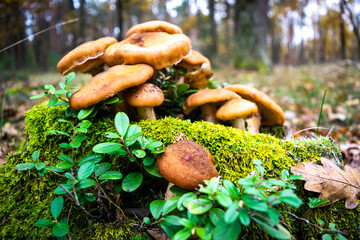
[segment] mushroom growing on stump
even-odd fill
[[[206,121],[216,123],[217,121],[216,116],[217,107],[215,106],[222,104],[222,103],[231,99],[240,99],[241,97],[237,94],[229,90],[225,89],[203,89],[189,96],[184,102],[182,109],[185,115],[187,115],[195,109],[195,108],[200,107],[202,112],[201,114],[201,118]]]
[[[247,121],[248,125],[254,128],[253,132],[259,129],[260,124],[266,126],[279,125],[283,125],[285,121],[285,115],[283,111],[280,106],[275,103],[269,96],[262,92],[252,87],[240,84],[236,84],[230,85],[224,88],[237,93],[243,98],[250,101],[255,103],[259,110],[259,114],[255,114],[252,118]]]
[[[155,85],[151,83],[146,83],[139,86],[131,88],[125,91],[124,95],[125,101],[132,106],[137,108],[137,110],[140,120],[144,120],[147,119],[152,120],[156,120],[156,116],[153,107],[158,106],[162,104],[164,100],[164,95],[160,88]]]
[[[204,184],[203,180],[208,180],[213,177],[217,177],[218,173],[213,164],[214,160],[210,152],[205,148],[193,141],[187,140],[182,140],[166,147],[164,152],[157,157],[157,165],[160,172],[166,180],[181,188],[189,190],[195,190],[199,184]]]
[[[191,47],[191,40],[183,34],[171,34],[164,32],[145,32],[139,33],[135,32],[130,36],[122,41],[111,46],[105,51],[104,57],[105,63],[109,66],[124,64],[132,64],[145,63],[152,66],[155,69],[162,69],[166,67],[171,66],[182,59],[184,57],[189,54]]]
[[[201,89],[206,88],[211,83],[207,80],[211,78],[213,74],[211,70],[211,65],[209,59],[204,56],[200,53],[194,50],[191,50],[191,53],[187,56],[182,59],[176,66],[183,68],[187,71],[187,72],[184,77],[184,83],[188,84],[193,88]]]
[[[155,21],[150,21],[135,25],[129,29],[125,36],[125,38],[127,38],[134,33],[151,32],[165,32],[171,34],[181,34],[183,33],[181,29],[177,26],[173,24],[163,21],[157,20],[153,20]]]
[[[231,121],[233,127],[236,128],[240,129],[245,130],[245,122],[246,118],[250,117],[254,114],[258,113],[258,109],[256,105],[252,102],[248,101],[244,99],[232,99],[227,102],[220,107],[216,113],[216,118],[223,121]],[[254,131],[252,130],[253,129],[248,127],[249,132],[250,132]]]
[[[62,58],[57,65],[57,71],[63,75],[67,75],[71,72],[76,72],[89,73],[93,76],[103,71],[104,61],[103,56],[106,48],[115,43],[117,43],[116,39],[112,37],[105,37],[96,40],[84,43],[80,45],[71,51]]]
[[[123,65],[115,66],[97,75],[90,80],[87,84],[74,94],[73,94],[69,100],[70,107],[76,110],[85,109],[92,105],[96,104],[128,88],[136,86],[145,83],[148,79],[152,77],[154,71],[152,67],[148,65],[144,64],[138,64],[136,65]]]

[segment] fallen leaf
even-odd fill
[[[291,168],[291,170],[294,174],[303,175],[301,179],[306,181],[304,188],[309,191],[321,193],[319,197],[320,200],[330,200],[325,206],[346,198],[345,205],[345,209],[353,209],[357,207],[358,203],[358,197],[360,190],[360,174],[354,169],[349,166],[345,166],[345,170],[340,169],[339,167],[329,160],[325,158],[321,158],[321,162],[323,166],[318,165],[311,162],[302,162]]]

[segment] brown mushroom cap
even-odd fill
[[[161,69],[172,65],[179,61],[189,53],[191,48],[191,40],[186,36],[182,34],[170,34],[163,32],[145,32],[143,33],[135,33],[122,41],[111,46],[105,51],[104,57],[105,63],[109,66],[124,64],[132,64],[145,63],[150,65],[156,69]]]
[[[190,54],[183,58],[177,65],[191,71],[201,68],[202,64],[206,63],[210,63],[209,59],[207,58],[199,52],[197,51],[192,49],[190,52]]]
[[[153,20],[155,21],[150,21],[135,25],[129,29],[127,33],[126,34],[125,38],[127,38],[134,33],[151,32],[165,32],[171,34],[181,34],[183,33],[181,29],[177,26],[173,24],[163,21],[157,20]]]
[[[232,120],[238,118],[244,118],[258,112],[258,109],[255,103],[248,101],[244,99],[233,99],[228,101],[220,107],[216,113],[216,118],[221,119],[219,120],[225,121]]]
[[[151,83],[144,83],[146,84],[138,85],[140,86],[130,88],[125,91],[124,96],[125,100],[132,106],[137,107],[153,107],[158,106],[162,104],[164,100],[164,95],[160,88],[155,85]]]
[[[184,113],[188,114],[193,110],[198,107],[205,104],[212,103],[216,103],[223,102],[227,101],[231,99],[238,99],[241,97],[240,96],[232,91],[225,89],[203,89],[189,96],[185,101],[182,108]]]
[[[285,115],[283,111],[280,106],[275,103],[269,96],[262,92],[252,87],[240,84],[231,85],[224,87],[227,89],[235,92],[239,94],[243,98],[250,101],[255,103],[258,107],[260,113],[262,117],[261,122],[262,125],[283,125],[285,121]]]
[[[67,75],[71,72],[79,72],[85,73],[104,64],[103,55],[107,47],[117,42],[116,38],[110,37],[105,37],[96,40],[84,43],[80,45],[71,51],[62,58],[57,65],[57,71],[63,75]]]
[[[213,158],[210,152],[205,148],[195,142],[187,140],[183,140],[175,143],[165,148],[165,152],[161,154],[157,157],[157,165],[161,174],[163,175],[165,179],[184,189],[193,190],[198,187],[199,184],[203,184],[203,180],[208,180],[219,175],[213,164]]]
[[[139,64],[137,65],[123,65],[115,66],[97,75],[90,80],[87,84],[74,94],[71,97],[69,101],[71,107],[75,110],[86,109],[88,107],[115,95],[117,93],[125,89],[139,85],[145,83],[152,76],[154,71],[152,67],[148,65],[144,64]]]

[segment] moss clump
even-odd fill
[[[10,154],[7,162],[0,167],[0,238],[33,239],[47,238],[51,236],[50,230],[35,227],[33,223],[42,218],[51,218],[50,205],[54,197],[53,191],[60,179],[56,174],[48,173],[43,177],[39,177],[35,171],[18,172],[14,167],[19,163],[30,162],[32,151],[41,150],[40,160],[48,165],[55,165],[58,161],[57,156],[66,152],[57,145],[66,140],[62,137],[51,135],[47,131],[53,129],[63,131],[70,131],[70,125],[56,120],[60,118],[65,118],[63,107],[50,108],[44,105],[38,105],[26,113],[26,140],[19,152]],[[143,121],[138,123],[147,137],[163,142],[165,146],[169,145],[174,142],[180,132],[205,147],[214,155],[215,165],[222,177],[236,182],[239,178],[246,177],[254,168],[250,161],[255,158],[262,161],[269,177],[277,177],[283,169],[288,169],[299,161],[307,161],[318,160],[320,156],[332,155],[335,159],[341,157],[339,150],[330,138],[305,139],[290,141],[283,140],[264,134],[252,134],[229,127],[203,122],[196,122],[192,123],[168,117],[162,120],[152,121]],[[113,224],[105,225],[94,222],[77,209],[73,209],[71,215],[71,235],[83,239],[104,239],[108,236],[120,237],[126,235],[128,239],[132,236],[142,237],[142,233],[137,233],[131,223],[127,225]],[[324,208],[312,210],[308,218],[312,220],[317,217],[329,222],[335,222],[341,230],[345,229],[350,226],[359,226],[359,216],[358,208],[354,210],[345,210],[342,202]],[[93,119],[86,139],[76,156],[77,161],[86,155],[92,153],[92,147],[97,143],[110,141],[104,138],[104,132],[116,132],[113,121],[113,116]],[[112,163],[115,170],[121,171],[124,175],[135,167],[124,157],[104,155],[104,160]],[[136,191],[132,194],[122,193],[124,207],[128,204],[132,206],[146,206],[150,195],[140,198],[142,192]],[[288,221],[294,236],[312,236],[318,231],[313,228]],[[146,187],[153,187],[155,179],[149,178],[144,180]],[[309,193],[298,190],[305,202]],[[294,213],[301,218],[303,209],[299,209]],[[254,235],[250,231],[246,231],[246,236],[253,239]],[[65,206],[66,213],[70,206]],[[76,124],[78,120],[71,120]]]

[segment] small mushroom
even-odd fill
[[[285,121],[285,115],[283,111],[280,106],[273,101],[269,96],[262,92],[252,87],[240,84],[236,84],[230,85],[224,88],[237,93],[243,98],[256,104],[259,110],[259,114],[256,114],[251,118],[247,121],[249,126],[255,129],[259,129],[260,124],[266,126],[279,125],[283,125]]]
[[[103,72],[98,74],[94,77],[83,87],[80,90],[73,94],[69,100],[70,106],[75,110],[85,109],[108,98],[113,96],[118,93],[128,88],[136,86],[145,83],[148,79],[152,77],[154,71],[152,67],[148,65],[144,64],[138,64],[136,65],[123,65],[115,66]]]
[[[164,32],[145,32],[139,33],[135,32],[122,41],[113,45],[106,49],[104,56],[105,63],[109,66],[124,64],[133,64],[144,63],[150,65],[155,69],[162,69],[166,67],[171,66],[182,59],[184,57],[189,54],[191,47],[191,40],[183,34],[171,34]]]
[[[228,101],[220,107],[216,113],[216,118],[223,121],[231,121],[233,127],[236,128],[240,129],[245,130],[245,119],[249,117],[258,112],[258,110],[257,105],[252,102],[248,101],[244,99],[233,99]],[[253,131],[252,129],[248,131]]]
[[[191,49],[191,53],[187,56],[182,59],[176,66],[183,68],[187,71],[187,72],[184,77],[184,83],[190,84],[189,85],[193,88],[202,89],[208,87],[210,82],[207,80],[211,78],[213,74],[211,70],[211,65],[209,59],[204,56],[199,52]]]
[[[134,33],[151,32],[165,32],[171,34],[181,34],[183,33],[181,29],[177,26],[173,24],[172,24],[165,21],[155,20],[154,21],[150,21],[135,25],[129,29],[125,36],[125,38],[127,38]]]
[[[112,37],[105,37],[96,40],[87,42],[80,45],[71,51],[62,58],[57,65],[57,71],[63,75],[67,75],[71,72],[76,72],[89,73],[93,76],[103,71],[104,61],[103,56],[106,48],[118,41]]]
[[[156,120],[156,116],[153,108],[162,104],[164,100],[164,95],[160,88],[155,85],[151,83],[147,83],[131,88],[127,89],[124,93],[124,97],[127,103],[128,103],[132,106],[137,108],[137,112],[141,120],[147,119],[152,120]]]
[[[160,172],[166,180],[181,188],[189,190],[195,190],[199,184],[203,184],[203,180],[208,180],[213,177],[217,177],[218,173],[213,164],[214,160],[210,152],[205,148],[193,141],[187,140],[182,140],[166,147],[164,152],[157,157],[157,165]]]
[[[197,92],[189,96],[184,102],[182,109],[185,115],[187,115],[196,108],[200,107],[202,112],[201,114],[201,118],[206,121],[216,123],[217,121],[216,116],[217,107],[215,106],[222,104],[222,103],[231,99],[240,99],[241,97],[237,94],[229,90],[225,89],[202,89]]]

